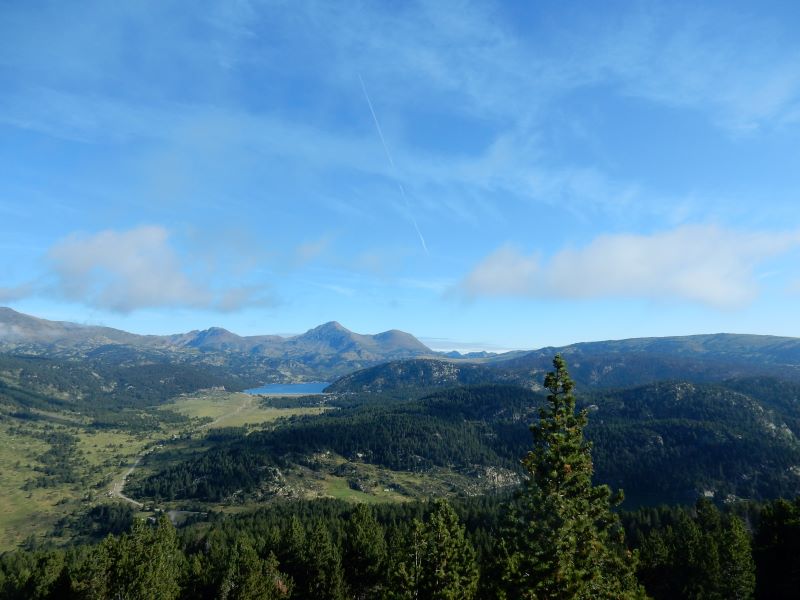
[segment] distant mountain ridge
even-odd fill
[[[641,385],[657,381],[672,380],[704,382],[759,375],[769,375],[791,380],[800,380],[800,338],[760,335],[718,333],[657,338],[637,338],[621,340],[580,343],[562,347],[547,347],[495,363],[505,369],[528,371],[540,378],[550,369],[552,358],[556,353],[562,354],[570,365],[570,372],[575,379],[587,386],[602,387]]]
[[[481,360],[412,359],[371,367],[344,376],[332,384],[329,389],[336,392],[393,391],[414,387],[431,388],[473,384],[479,378],[486,382],[511,382],[539,390],[545,374],[552,368],[554,354],[562,354],[568,362],[572,377],[584,388],[606,388],[638,386],[663,381],[715,382],[751,376],[769,376],[791,381],[800,381],[800,338],[738,334],[706,334],[691,336],[656,338],[636,338],[624,340],[580,343],[562,347],[548,347],[528,352],[517,352],[491,356]]]
[[[261,335],[241,336],[219,327],[170,335],[139,335],[111,328],[40,319],[6,308],[0,308],[0,351],[68,358],[98,356],[132,365],[165,362],[221,366],[242,379],[256,383],[346,379],[335,381],[331,391],[364,391],[471,384],[477,381],[515,383],[537,390],[556,353],[563,354],[578,385],[591,388],[625,387],[669,380],[708,382],[758,375],[800,382],[800,338],[739,334],[711,334],[589,342],[501,354],[458,355],[435,352],[412,335],[395,329],[372,335],[354,333],[337,322],[328,322],[297,336]]]
[[[227,367],[256,381],[283,381],[335,377],[356,369],[392,360],[426,355],[431,357],[435,353],[412,335],[398,330],[391,330],[372,335],[354,333],[337,322],[326,323],[297,336],[289,337],[274,335],[241,336],[219,327],[170,335],[139,335],[111,328],[42,319],[0,307],[0,350],[54,356],[83,356],[93,353],[121,355],[121,347],[129,348],[128,356],[140,361],[206,363]]]

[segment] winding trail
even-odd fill
[[[126,501],[141,509],[144,504],[129,497],[124,494],[124,487],[128,479],[139,465],[143,458],[152,451],[152,446],[138,455],[135,460],[119,480],[113,482],[109,490],[109,495]],[[246,408],[252,406],[253,396],[248,396],[236,409],[228,413],[223,414],[212,421],[199,426],[189,433],[193,433],[210,428],[226,419],[236,415]]]

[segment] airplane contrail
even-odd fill
[[[378,134],[392,171],[394,177],[405,205],[407,211],[420,240],[423,249],[427,255],[430,255],[425,239],[411,210],[409,202],[403,185],[400,179],[399,174],[384,136],[379,122],[365,84],[360,74],[357,74]]]

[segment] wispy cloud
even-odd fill
[[[762,127],[779,126],[796,118],[800,102],[800,48],[792,31],[764,13],[744,12],[734,8],[715,10],[699,5],[671,10],[669,5],[657,5],[632,13],[605,43],[597,57],[605,72],[621,82],[626,93],[664,104],[705,111],[718,126],[740,134]]]
[[[319,287],[333,292],[337,294],[351,298],[355,296],[357,292],[356,290],[350,287],[334,284],[320,283],[313,284]]]
[[[469,296],[514,296],[536,298],[558,298],[581,299],[611,297],[644,298],[654,300],[683,300],[726,309],[740,308],[754,299],[758,291],[755,271],[768,259],[781,255],[800,245],[800,232],[772,232],[744,233],[722,229],[716,226],[697,225],[683,227],[650,235],[635,235],[629,234],[600,236],[583,248],[562,250],[547,260],[535,255],[527,255],[512,246],[502,247],[481,261],[460,284],[460,289]]]

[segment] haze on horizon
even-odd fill
[[[800,68],[799,7],[793,2],[664,2],[558,3],[448,2],[403,4],[244,1],[217,5],[182,1],[111,3],[96,1],[3,4],[0,12],[0,304],[38,317],[112,326],[137,333],[165,334],[219,326],[241,335],[303,331],[332,319],[361,334],[400,328],[439,350],[532,348],[592,340],[718,332],[800,336],[800,210]]]

